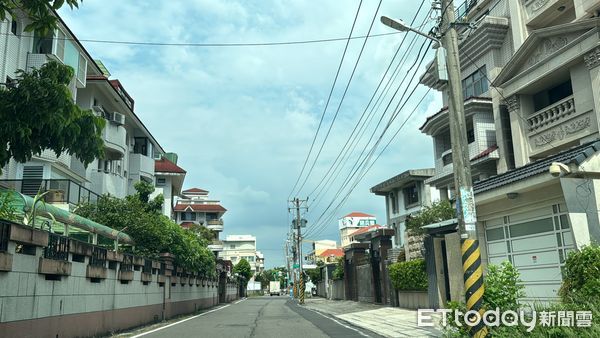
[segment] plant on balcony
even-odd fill
[[[175,255],[175,264],[187,270],[197,272],[209,276],[214,275],[215,265],[214,255],[206,247],[207,243],[192,232],[181,227],[173,221],[156,210],[148,205],[151,201],[144,202],[143,194],[128,195],[125,199],[120,199],[106,195],[100,197],[96,204],[83,204],[76,210],[77,214],[118,230],[126,229],[125,232],[135,240],[135,247],[124,250],[148,258],[157,259],[162,252],[169,252]]]
[[[6,20],[7,13],[14,17],[18,14],[25,13],[31,22],[23,29],[27,32],[35,31],[44,34],[57,27],[58,21],[57,17],[52,12],[61,8],[64,4],[68,5],[71,9],[79,7],[80,0],[32,0],[24,1],[0,0],[0,20]]]
[[[86,165],[90,163],[95,159],[103,157],[104,149],[101,132],[105,124],[104,119],[96,116],[89,110],[83,110],[76,105],[67,86],[75,73],[71,67],[53,61],[47,63],[39,69],[33,69],[29,73],[19,69],[16,84],[0,89],[0,158],[0,168],[4,167],[9,161],[11,157],[22,163],[29,161],[34,155],[39,155],[46,149],[52,150],[58,155],[65,153],[73,155]],[[0,4],[5,2],[0,0]]]
[[[442,201],[438,202],[434,202],[431,206],[427,206],[417,213],[409,217],[406,222],[406,228],[411,232],[418,234],[422,234],[424,231],[421,227],[431,224],[451,219],[456,217],[456,212],[449,201]]]

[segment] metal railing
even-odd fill
[[[161,262],[160,265],[159,274],[164,276],[166,271],[166,264],[163,262]]]
[[[28,196],[34,196],[40,192],[50,191],[45,196],[46,202],[53,203],[69,203],[73,204],[86,203],[92,203],[98,201],[99,195],[84,187],[78,183],[67,179],[50,179],[46,180],[40,179],[23,179],[19,180],[0,180],[0,187],[9,188]]]
[[[0,252],[4,252],[8,250],[8,245],[10,237],[10,235],[11,223],[3,220],[0,220]]]
[[[128,254],[124,254],[123,256],[123,260],[120,265],[120,271],[133,271],[133,255]]]
[[[144,261],[144,266],[142,267],[142,271],[143,273],[152,274],[152,260],[146,259]]]
[[[89,265],[95,266],[98,267],[105,267],[107,259],[107,249],[101,247],[95,246],[93,246],[92,250],[92,254],[90,258]]]
[[[44,249],[44,258],[63,261],[68,261],[69,257],[69,251],[70,241],[68,237],[66,237],[52,233],[49,233],[49,237],[48,244]]]

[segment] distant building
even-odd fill
[[[175,203],[175,197],[180,196],[186,173],[187,172],[176,164],[177,156],[171,156],[175,161],[170,160],[165,156],[158,160],[155,161],[155,191],[152,196],[153,197],[162,194],[164,198],[163,209],[163,214],[170,218],[174,218],[173,210]]]
[[[340,232],[341,242],[341,246],[344,247],[348,245],[351,241],[350,238],[350,234],[354,232],[360,228],[376,224],[376,220],[375,216],[360,212],[353,212],[339,219],[338,222]]]
[[[256,237],[251,235],[228,235],[223,242],[223,249],[219,254],[220,259],[230,260],[234,266],[239,263],[242,258],[247,260],[249,262],[253,274],[261,268],[264,268],[264,256],[256,250]],[[257,253],[259,253],[261,257],[262,262],[257,262]]]
[[[203,226],[213,231],[215,235],[211,244],[207,247],[216,254],[223,250],[223,244],[219,239],[219,233],[223,231],[224,225],[222,217],[227,210],[220,205],[220,201],[209,199],[209,192],[205,190],[197,188],[192,188],[182,192],[184,198],[178,200],[173,210],[175,221],[183,227],[188,228],[198,225]]]
[[[322,252],[329,249],[334,249],[338,248],[336,241],[332,240],[317,240],[312,243],[312,250],[305,257],[307,261],[312,262],[316,264],[320,259],[319,258]]]

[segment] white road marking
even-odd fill
[[[216,311],[221,310],[230,306],[232,304],[229,304],[224,306],[208,311],[195,316],[190,317],[177,322],[166,325],[147,332],[142,333],[138,335],[133,336],[130,338],[136,338],[144,336],[161,330],[181,323],[197,318]]]
[[[351,330],[352,330],[360,334],[361,336],[370,338],[370,336],[355,328],[347,325],[341,322],[330,316],[324,314],[319,311],[308,308],[305,307],[305,309],[309,310],[322,316],[333,321],[339,325]]]
[[[234,304],[237,304],[247,299],[247,297],[245,297],[241,299],[240,300],[235,302]]]

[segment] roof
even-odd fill
[[[183,191],[184,194],[187,193],[205,194],[207,194],[210,192],[205,190],[197,188],[192,188]]]
[[[194,226],[196,224],[193,222],[182,222],[180,225],[180,226],[185,228],[188,229]]]
[[[353,212],[344,216],[343,217],[343,218],[350,217],[375,217],[375,216],[360,212]]]
[[[155,163],[155,171],[156,173],[161,172],[169,173],[186,174],[186,171],[172,162],[163,156],[160,160],[156,160]]]
[[[498,145],[494,144],[477,155],[470,159],[472,161],[483,158],[490,154],[497,149],[498,149]]]
[[[344,252],[343,249],[339,248],[334,248],[336,249],[328,249],[324,250],[320,255],[317,256],[324,257],[329,257],[331,256],[340,257],[344,256]]]
[[[412,181],[425,179],[431,177],[435,175],[435,169],[431,168],[427,168],[423,169],[414,169],[408,170],[376,185],[371,188],[370,191],[375,194],[380,193],[384,193],[388,192],[392,189],[400,187]]]
[[[369,232],[373,230],[384,228],[380,225],[374,224],[376,225],[365,226],[367,227],[362,227],[359,229],[350,234],[350,236],[354,236]]]
[[[476,194],[491,190],[506,185],[534,176],[547,172],[550,165],[554,162],[560,162],[566,164],[571,164],[580,165],[588,158],[600,150],[600,140],[596,140],[582,145],[576,146],[545,158],[535,161],[523,166],[475,183],[473,187]]]
[[[178,204],[174,206],[174,211],[183,211],[189,208],[190,208],[194,211],[205,212],[225,212],[228,210],[218,204]]]

